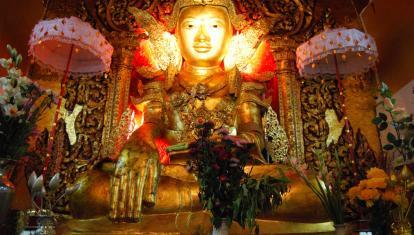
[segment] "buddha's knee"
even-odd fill
[[[94,169],[81,176],[76,182],[81,186],[69,197],[69,204],[71,213],[74,218],[85,219],[94,218],[107,215],[109,212],[109,200],[110,190],[109,186],[110,180],[110,173],[99,169]]]
[[[199,202],[199,198],[198,196],[199,190],[197,182],[186,182],[179,180],[166,176],[162,176],[159,183],[158,188],[156,195],[156,199],[154,207],[149,208],[143,208],[144,213],[152,214],[167,213],[177,212],[192,211],[197,211],[201,210],[201,206]]]

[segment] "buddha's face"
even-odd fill
[[[199,67],[211,67],[220,65],[227,51],[228,45],[232,35],[232,28],[227,10],[223,7],[213,6],[197,6],[187,7],[181,10],[180,16],[177,24],[176,35],[178,39],[178,43],[183,57],[187,64]]]

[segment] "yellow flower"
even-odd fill
[[[397,195],[395,192],[396,191],[391,190],[387,190],[382,196],[382,199],[386,201],[391,201],[395,202]]]
[[[368,180],[367,179],[366,186],[368,188],[376,188],[385,189],[387,186],[388,179],[386,178],[372,178]]]
[[[385,172],[384,170],[374,167],[370,169],[369,169],[367,173],[367,177],[368,179],[375,178],[388,178],[388,176]]]
[[[354,200],[359,193],[361,192],[362,188],[358,186],[353,186],[355,187],[352,187],[348,190],[347,195],[350,200]]]
[[[367,184],[368,180],[366,178],[365,180],[361,180],[359,183],[359,187],[364,188],[368,187],[367,186]]]
[[[366,188],[368,189],[363,189],[360,193],[359,197],[360,199],[365,201],[376,200],[380,197],[380,194],[378,190],[374,189],[370,189]]]

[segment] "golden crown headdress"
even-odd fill
[[[236,30],[240,30],[246,26],[246,22],[244,20],[244,16],[236,14],[236,10],[232,0],[177,0],[174,6],[173,10],[168,26],[168,30],[171,31],[175,28],[181,11],[183,8],[193,6],[202,6],[207,5],[214,6],[218,6],[226,8],[229,14],[230,20],[233,26]]]

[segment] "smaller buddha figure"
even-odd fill
[[[263,38],[266,32],[261,21],[248,27],[236,13],[232,0],[178,0],[175,5],[169,23],[169,29],[160,24],[149,13],[134,8],[130,9],[139,23],[148,33],[148,39],[141,42],[135,56],[133,76],[140,85],[132,84],[131,87],[141,87],[138,98],[132,99],[136,108],[143,113],[143,124],[130,137],[121,150],[114,172],[111,176],[109,188],[110,196],[109,219],[122,222],[131,222],[138,221],[143,213],[161,213],[199,210],[198,195],[198,185],[195,178],[185,171],[185,163],[189,156],[185,152],[174,154],[167,165],[160,164],[165,160],[159,146],[191,142],[195,140],[195,127],[198,123],[209,121],[213,123],[216,130],[225,128],[239,139],[256,145],[253,164],[267,164],[270,158],[263,156],[266,152],[276,159],[285,158],[287,151],[287,139],[283,129],[279,126],[276,115],[265,98],[266,84],[274,78],[275,64],[267,43]],[[235,34],[244,27],[241,33]]]

